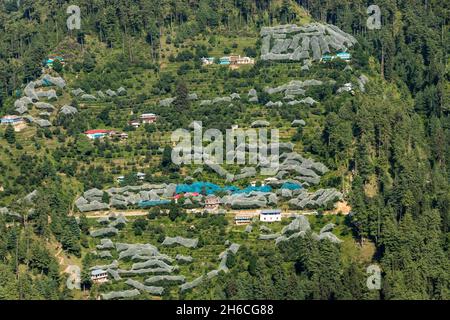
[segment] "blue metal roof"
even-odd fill
[[[106,271],[102,269],[96,269],[98,270],[93,270],[91,273],[91,275],[95,276],[106,273]]]
[[[268,209],[266,210],[261,210],[261,214],[280,214],[281,212],[281,210],[279,209]]]

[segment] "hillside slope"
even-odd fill
[[[280,131],[280,143],[294,143],[291,152],[328,167],[316,183],[298,179],[310,193],[325,189],[335,189],[351,207],[351,216],[326,216],[335,202],[310,207],[321,214],[309,218],[311,233],[279,245],[258,239],[264,230],[247,234],[243,227],[234,227],[231,214],[222,217],[185,215],[186,204],[167,206],[173,217],[154,212],[151,218],[131,218],[113,242],[148,243],[159,247],[166,235],[202,239],[203,245],[193,256],[198,265],[180,266],[180,274],[188,274],[187,283],[202,275],[212,279],[185,293],[172,286],[163,297],[211,299],[449,299],[448,255],[450,200],[449,176],[450,140],[448,64],[448,5],[418,1],[382,1],[383,23],[381,30],[367,30],[365,0],[348,3],[301,1],[248,1],[235,3],[228,1],[158,1],[79,1],[82,14],[82,30],[68,32],[66,26],[66,1],[31,1],[6,1],[0,7],[0,115],[17,114],[17,100],[27,96],[27,85],[47,75],[64,78],[65,87],[39,82],[35,92],[52,90],[58,98],[41,97],[39,101],[53,105],[55,109],[28,103],[26,114],[34,119],[19,132],[0,126],[0,208],[0,284],[0,299],[55,299],[88,298],[64,289],[65,279],[52,250],[58,243],[83,269],[82,283],[90,288],[90,298],[102,293],[132,288],[121,282],[90,286],[88,268],[111,261],[91,255],[100,241],[91,237],[89,230],[101,228],[103,224],[81,215],[75,203],[87,190],[140,185],[135,173],[146,173],[145,184],[183,184],[188,177],[225,186],[228,182],[214,171],[197,165],[174,165],[170,163],[171,133],[178,128],[187,128],[192,121],[202,121],[204,129],[250,128],[255,120],[265,120]],[[303,27],[315,22],[333,24],[357,40],[349,49],[352,61],[307,62],[264,59],[263,27],[296,24]],[[220,57],[232,54],[253,57],[257,63],[234,68],[217,64],[202,66],[201,57]],[[383,273],[381,291],[367,291],[365,270],[370,263],[380,264]],[[218,255],[229,247],[225,240],[243,246],[226,261],[228,272],[212,276],[207,273],[216,268]],[[116,138],[91,141],[82,133],[93,128],[128,133],[127,141]],[[337,225],[334,234],[345,242],[315,241],[322,227],[331,222]],[[145,112],[158,114],[157,123],[134,128],[128,123]],[[291,197],[279,196],[279,208],[300,212],[310,208],[296,206]],[[56,56],[64,58],[64,66],[43,69],[43,61]],[[238,188],[246,188],[253,180],[264,181],[264,177],[258,174],[234,182]],[[94,200],[110,205],[113,193],[104,192]],[[224,167],[235,176],[241,173],[242,166],[230,165]],[[273,233],[280,235],[287,222],[272,225]],[[69,115],[60,112],[66,104],[78,111]],[[160,251],[173,257],[178,251],[171,248]],[[307,124],[296,127],[292,122],[301,119]],[[287,174],[286,181],[303,175]],[[37,189],[30,202],[23,199]],[[291,94],[300,87],[305,95]],[[259,98],[252,101],[252,88]],[[304,85],[318,80],[321,85]],[[136,298],[151,298],[146,294]]]

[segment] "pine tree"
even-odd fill
[[[8,125],[6,128],[4,135],[4,137],[9,144],[14,144],[16,142],[15,131],[12,125]]]
[[[175,111],[178,113],[185,113],[189,108],[190,104],[188,98],[188,89],[184,81],[180,81],[177,83],[176,90],[176,99],[174,102]]]

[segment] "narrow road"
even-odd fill
[[[106,211],[95,211],[87,213],[86,216],[88,218],[98,218],[107,216],[113,213],[117,215],[121,214],[126,217],[145,216],[148,214],[148,210],[110,210]],[[239,214],[256,216],[259,215],[260,209],[250,209],[246,210],[242,209],[243,210],[227,210],[227,214],[239,215]],[[288,212],[282,212],[282,216],[290,216],[294,214],[314,215],[318,213],[315,211],[292,211]],[[196,212],[192,210],[188,210],[188,213]]]

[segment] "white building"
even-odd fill
[[[106,271],[102,269],[96,269],[98,270],[93,270],[91,273],[91,280],[95,283],[103,283],[108,281],[108,275]]]
[[[267,210],[261,210],[260,215],[260,221],[263,222],[274,222],[281,221],[281,210],[279,209],[269,209]]]
[[[152,113],[145,113],[140,116],[141,123],[142,122],[144,124],[151,124],[155,122],[156,122],[157,118],[156,114]]]
[[[142,181],[143,180],[145,179],[146,175],[145,173],[139,172],[136,174],[137,179]]]
[[[242,225],[249,224],[251,223],[253,219],[253,215],[249,214],[237,214],[234,219],[236,225]]]

